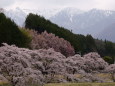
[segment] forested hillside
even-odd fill
[[[62,27],[57,26],[59,25],[54,24],[48,20],[47,20],[43,17],[30,13],[27,17],[25,23],[25,27],[31,29],[33,29],[39,32],[40,33],[45,31],[45,29],[48,33],[52,33],[55,34],[55,35],[61,37],[59,38],[63,38],[68,41],[69,41],[74,48],[76,53],[85,54],[89,52],[97,52],[103,57],[106,59],[108,59],[104,56],[108,56],[109,60],[111,59],[110,63],[113,63],[113,61],[115,54],[115,43],[109,42],[111,41],[106,41],[106,40],[104,41],[96,39],[94,39],[91,35],[83,36],[85,35],[75,34],[71,32],[73,31],[70,31]]]

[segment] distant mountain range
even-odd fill
[[[100,10],[94,9],[91,10],[86,12],[82,12],[82,11],[80,12],[79,10],[74,12],[77,12],[73,14],[73,15],[69,13],[67,13],[69,12],[65,9],[61,11],[55,15],[50,18],[50,19],[52,22],[57,24],[63,27],[73,30],[74,33],[82,34],[87,35],[85,34],[90,34],[94,36],[95,37],[100,37],[98,36],[97,35],[109,26],[114,23],[115,23],[115,11]]]
[[[104,29],[104,30],[97,35],[98,38],[103,39],[109,39],[107,40],[115,42],[115,23],[112,24]]]
[[[75,8],[67,7],[69,8],[57,9],[46,9],[38,10],[40,9],[36,10],[24,9],[17,8],[13,10],[6,10],[0,9],[3,13],[4,12],[7,17],[9,17],[16,22],[16,24],[22,27],[23,25],[24,27],[24,22],[28,13],[32,13],[37,14],[43,16],[47,19],[51,20],[53,23],[57,24],[62,27],[64,27],[70,30],[72,30],[73,33],[82,34],[87,35],[85,34],[90,34],[94,37],[97,38],[105,40],[103,39],[105,39],[115,42],[115,37],[114,39],[115,35],[114,36],[115,32],[115,11],[106,10],[102,10],[94,9],[87,11],[83,11]]]

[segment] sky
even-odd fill
[[[115,0],[0,0],[0,8],[13,9],[17,7],[24,9],[41,9],[50,8],[48,9],[57,8],[72,7],[74,7],[78,9],[85,10],[89,10],[94,8],[108,10],[115,10]]]

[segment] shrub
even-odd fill
[[[103,59],[110,64],[114,63],[114,60],[109,56],[104,56]]]
[[[85,71],[88,72],[94,72],[92,71],[96,72],[94,71],[101,72],[108,66],[108,63],[103,60],[98,53],[94,52],[90,52],[92,53],[89,53],[83,56],[83,57],[85,61],[86,68]]]
[[[105,70],[106,72],[110,73],[113,81],[115,82],[115,64],[112,64],[108,66]]]

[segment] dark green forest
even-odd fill
[[[14,44],[19,47],[29,47],[29,43],[31,40],[31,38],[25,34],[24,34],[23,30],[20,30],[16,24],[12,21],[11,20],[11,19],[6,17],[3,13],[0,13],[0,45],[1,47],[2,43],[8,43],[9,45]]]
[[[30,13],[27,17],[25,23],[25,27],[30,29],[34,29],[35,30],[39,32],[37,33],[40,33],[46,30],[49,33],[54,33],[55,35],[61,37],[59,38],[63,38],[68,41],[69,41],[74,48],[76,53],[78,53],[82,55],[83,55],[90,52],[98,52],[104,59],[110,63],[113,63],[114,62],[115,52],[115,43],[113,43],[109,41],[106,40],[104,41],[97,39],[95,39],[90,35],[85,36],[80,34],[75,34],[73,33],[69,30],[62,27],[60,27],[57,25],[53,23],[48,20],[45,19],[45,18],[35,14]]]

